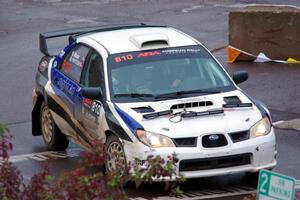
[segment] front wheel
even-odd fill
[[[105,167],[107,172],[115,171],[116,170],[120,172],[122,175],[126,170],[127,168],[126,164],[126,159],[122,143],[120,141],[117,136],[113,135],[110,135],[107,139],[105,146],[107,156],[105,162]]]
[[[48,150],[61,151],[65,150],[68,147],[69,141],[66,136],[67,135],[62,134],[61,132],[55,123],[53,119],[49,109],[44,100],[43,102],[40,111],[40,122],[41,126],[42,134],[44,141],[47,146]]]

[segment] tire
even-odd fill
[[[127,165],[126,158],[123,146],[117,136],[112,134],[107,139],[105,145],[105,149],[107,157],[106,156],[105,162],[105,166],[106,172],[108,172],[113,171],[117,169],[123,174],[127,169]]]
[[[47,146],[48,150],[59,151],[63,151],[67,148],[69,144],[69,140],[67,139],[66,135],[62,134],[61,132],[55,123],[53,119],[49,109],[45,101],[43,101],[40,110],[40,120],[41,128],[43,139],[45,143]]]

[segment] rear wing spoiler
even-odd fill
[[[73,28],[67,29],[48,32],[40,33],[39,38],[39,45],[41,53],[48,56],[52,56],[57,55],[57,51],[52,51],[48,48],[47,39],[56,38],[65,36],[69,36],[69,43],[75,41],[76,36],[83,35],[83,34],[99,32],[110,31],[124,29],[136,28],[153,27],[167,27],[165,26],[147,25],[143,23],[139,24],[125,24],[109,25],[95,26],[91,27]]]

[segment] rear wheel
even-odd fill
[[[49,109],[44,100],[43,102],[40,111],[40,121],[42,134],[44,141],[47,146],[48,150],[62,151],[66,149],[68,147],[69,141],[66,136],[67,135],[62,134],[61,132],[55,123],[53,119]]]

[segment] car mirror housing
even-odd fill
[[[100,87],[85,87],[87,88],[83,88],[81,89],[82,95],[84,98],[93,99],[101,99],[102,97],[102,92]]]
[[[238,72],[234,72],[233,75],[233,81],[237,84],[244,82],[247,80],[248,80],[248,73],[245,71],[236,71]]]

